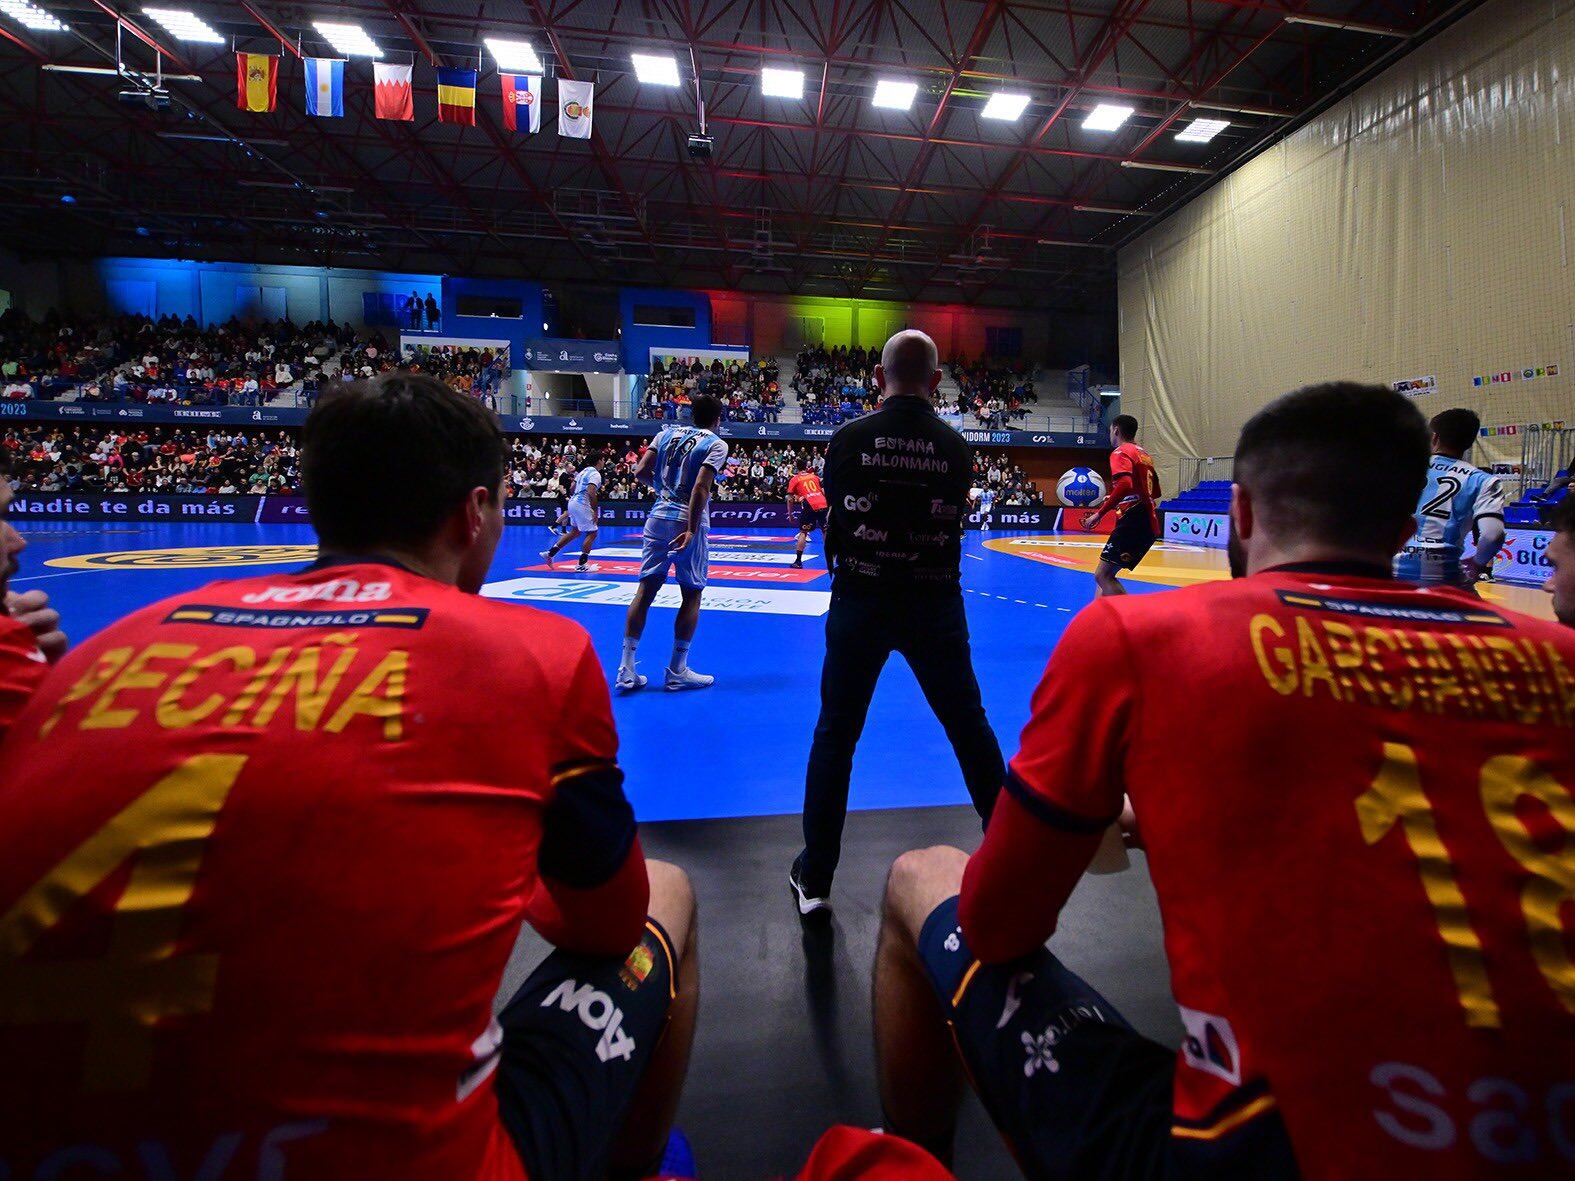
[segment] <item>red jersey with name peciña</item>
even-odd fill
[[[811,510],[818,511],[825,509],[828,503],[819,477],[811,472],[800,472],[791,479],[787,487],[787,495],[803,500]]]
[[[1154,531],[1158,535],[1160,526],[1157,510],[1157,502],[1160,495],[1160,485],[1153,462],[1146,450],[1134,442],[1125,441],[1112,451],[1110,461],[1112,480],[1111,495],[1119,497],[1114,510],[1118,519],[1135,509],[1147,515]]]
[[[0,613],[0,738],[5,734],[48,672],[46,657],[38,647],[33,632],[23,624]]]
[[[1254,1119],[1279,1110],[1304,1175],[1315,1178],[1570,1176],[1575,1035],[1575,632],[1445,589],[1424,590],[1350,573],[1292,567],[1237,581],[1095,602],[1074,620],[1052,656],[1008,777],[1012,806],[996,815],[963,893],[965,931],[987,943],[996,925],[1022,922],[1024,888],[989,864],[1013,837],[1043,858],[1065,831],[1096,831],[1132,797],[1162,915],[1173,986],[1187,1032],[1175,1072],[1173,1144],[1202,1152]]]
[[[19,1178],[74,1160],[107,1174],[459,1179],[524,1177],[492,1092],[499,1037],[491,1006],[522,920],[549,936],[558,901],[543,884],[544,815],[595,771],[615,775],[616,740],[603,673],[583,628],[559,616],[469,595],[387,563],[356,562],[215,584],[142,610],[78,647],[50,676],[0,747],[0,1063],[0,1155]],[[643,891],[606,924],[639,932]],[[645,880],[630,814],[625,858]]]

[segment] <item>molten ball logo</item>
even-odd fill
[[[1057,482],[1057,494],[1060,502],[1064,507],[1081,508],[1095,504],[1105,496],[1106,489],[1102,477],[1088,467],[1074,467],[1063,474]]]
[[[571,101],[564,105],[564,112],[565,116],[571,119],[577,119],[585,117],[587,110],[580,102]]]

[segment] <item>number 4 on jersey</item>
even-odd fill
[[[218,959],[212,954],[174,955],[184,906],[191,898],[209,836],[247,758],[239,755],[208,754],[189,758],[85,840],[0,916],[0,1024],[85,1023],[88,1027],[83,1087],[90,1092],[129,1090],[146,1085],[151,1068],[153,1031],[162,1018],[205,1012],[211,1007]],[[129,859],[132,863],[126,886],[116,903],[108,952],[94,961],[23,962],[40,938]]]

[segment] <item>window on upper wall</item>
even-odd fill
[[[466,317],[518,319],[523,317],[523,301],[517,297],[482,295],[468,295],[462,294],[457,297],[457,306],[454,310],[459,316]]]
[[[641,326],[680,328],[696,328],[696,312],[692,306],[646,305],[636,304],[633,309],[633,320],[636,325]]]
[[[1023,333],[1021,327],[986,326],[986,352],[989,357],[1018,357],[1022,355]]]
[[[363,293],[363,323],[367,326],[411,327],[411,314],[406,309],[410,296],[406,294],[368,291]]]

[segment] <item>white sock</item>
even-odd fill
[[[675,641],[672,656],[669,667],[672,671],[681,673],[686,670],[690,645],[690,641]]]
[[[625,637],[623,644],[621,667],[633,673],[635,667],[635,656],[639,640],[638,638]]]

